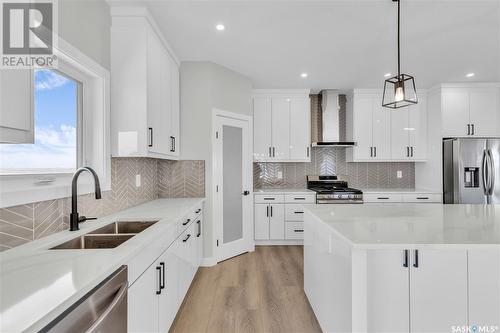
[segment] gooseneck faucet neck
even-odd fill
[[[77,187],[78,183],[78,179],[81,173],[85,171],[89,172],[93,176],[95,189],[94,190],[96,199],[101,199],[101,192],[99,179],[97,174],[92,168],[88,167],[81,167],[76,170],[72,178],[72,208],[70,216],[70,231],[74,231],[79,230],[79,223],[89,219],[84,217],[80,218],[78,212],[77,206],[78,192]]]

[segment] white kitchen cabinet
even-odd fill
[[[111,107],[111,131],[112,155],[118,157],[150,157],[170,159],[177,159],[179,155],[179,117],[179,65],[174,55],[149,17],[123,8],[113,7],[112,12],[111,45]],[[134,48],[129,48],[132,43]]]
[[[159,317],[158,304],[159,280],[160,269],[155,263],[148,268],[134,283],[128,290],[128,332],[158,332]]]
[[[285,231],[284,218],[285,213],[283,204],[255,204],[255,240],[281,240],[285,239],[284,234]]]
[[[253,100],[254,126],[254,161],[269,162],[310,162],[310,146],[311,142],[310,133],[310,102],[308,90],[291,91],[273,90],[255,90]]]
[[[178,261],[178,243],[174,242],[171,246],[158,260],[157,264],[160,268],[162,273],[160,286],[163,287],[158,298],[158,331],[167,333],[176,316],[177,310],[180,305],[179,299],[183,295],[179,294],[178,281],[180,277],[177,270],[179,266]]]
[[[254,204],[254,236],[256,240],[269,240],[269,204]]]
[[[391,159],[395,161],[406,161],[404,160],[420,161],[425,160],[427,156],[427,114],[425,105],[427,100],[420,97],[419,104],[399,109],[391,112]]]
[[[8,70],[4,69],[0,71],[0,143],[34,143],[34,119],[33,70]]]
[[[380,97],[378,96],[372,100],[372,142],[373,150],[372,159],[377,160],[386,160],[390,159],[391,153],[391,148],[390,144],[391,140],[390,123],[390,119],[391,113],[385,108],[381,106]]]
[[[441,93],[442,131],[443,137],[488,137],[500,135],[500,90],[498,87],[489,85],[446,85],[441,88]]]

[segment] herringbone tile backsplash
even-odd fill
[[[336,175],[341,179],[348,181],[349,186],[362,189],[371,188],[415,188],[415,168],[414,163],[383,163],[379,162],[361,163],[346,163],[345,148],[312,148],[311,163],[254,163],[254,188],[306,188],[306,175]],[[311,95],[311,107],[312,141],[318,141],[321,136],[321,110],[320,95]],[[341,94],[340,99],[339,129],[341,140],[345,140],[346,106],[346,97]],[[396,171],[402,171],[403,176],[400,180],[396,176]]]
[[[101,217],[161,197],[204,197],[205,170],[204,161],[172,161],[143,158],[113,158],[111,166],[111,191],[103,192],[101,200],[95,200],[93,194],[79,196],[78,209],[80,214],[91,217]],[[0,209],[0,251],[8,249],[68,228],[69,214],[71,207],[71,198],[63,198]],[[141,174],[141,187],[135,187],[135,178],[137,174]]]

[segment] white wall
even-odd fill
[[[211,191],[213,187],[212,174],[212,108],[248,115],[252,115],[251,101],[252,85],[250,80],[242,75],[226,68],[210,62],[182,62],[180,71],[181,89],[181,160],[205,160],[205,191],[207,198],[205,206],[205,215],[204,228],[205,232],[204,245],[205,258],[213,256],[213,238],[212,204]]]
[[[110,29],[111,23],[110,12],[110,8],[105,0],[59,0],[58,5],[58,33],[63,39],[97,62],[106,69],[110,69]]]

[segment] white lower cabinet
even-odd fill
[[[255,204],[255,239],[260,240],[280,240],[284,239],[284,204]]]
[[[202,251],[201,223],[201,217],[197,217],[185,227],[185,229],[174,241],[129,288],[128,295],[128,332],[159,332],[164,333],[168,332],[174,320],[178,310],[187,292],[200,264]]]

